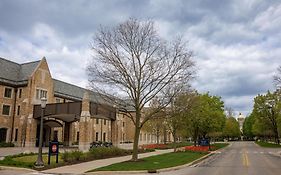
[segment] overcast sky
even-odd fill
[[[154,20],[160,35],[167,40],[181,34],[189,43],[190,49],[194,51],[197,68],[197,77],[192,86],[200,92],[209,92],[213,95],[218,95],[222,97],[226,106],[233,108],[237,113],[242,112],[245,116],[251,111],[254,96],[273,89],[272,77],[281,61],[281,0],[263,0],[181,0],[142,0],[138,1],[128,0],[100,0],[78,1],[62,0],[58,1],[48,0],[0,0],[0,56],[19,63],[37,60],[45,56],[48,62],[53,77],[64,81],[84,87],[88,84],[85,68],[91,57],[90,43],[95,32],[99,25],[111,26],[124,21],[131,17],[143,20],[150,19]]]

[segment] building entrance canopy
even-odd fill
[[[69,102],[67,103],[57,103],[47,104],[45,110],[45,117],[49,117],[53,118],[58,119],[65,122],[74,122],[79,120],[82,110],[82,102]],[[90,103],[90,114],[92,117],[105,119],[110,120],[116,120],[116,109],[108,105],[104,105],[91,102]],[[33,116],[35,119],[39,119],[41,115],[41,105],[34,105]]]

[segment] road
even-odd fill
[[[264,148],[260,147],[253,142],[233,142],[230,146],[224,149],[213,155],[196,165],[178,170],[158,173],[161,175],[224,175],[281,175],[281,157],[276,155],[276,153],[281,151],[281,149],[277,148]],[[12,170],[8,170],[4,171],[0,169],[0,174],[7,175],[15,174],[38,175],[44,173],[28,172],[24,172],[23,170],[19,172]]]
[[[192,167],[187,167],[179,170],[167,172],[160,173],[158,174],[165,175],[218,175],[277,175],[281,175],[281,158],[274,153],[281,151],[281,149],[277,149],[265,148],[260,147],[253,142],[233,142],[231,145],[220,152],[206,159],[200,163]]]

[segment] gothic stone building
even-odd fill
[[[89,148],[90,143],[94,141],[109,141],[118,144],[124,142],[133,142],[134,132],[132,122],[126,117],[123,112],[104,102],[96,93],[80,87],[58,80],[52,78],[46,59],[44,58],[38,61],[20,64],[1,58],[0,59],[0,142],[12,142],[17,146],[34,146],[38,145],[39,131],[39,124],[41,113],[40,98],[47,97],[47,105],[45,110],[43,140],[43,144],[47,146],[49,141],[56,139],[67,146],[78,145],[81,150],[85,150]],[[155,135],[142,131],[140,136],[140,144],[147,143],[156,142]]]

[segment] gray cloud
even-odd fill
[[[189,46],[194,52],[198,70],[197,78],[192,85],[201,92],[208,92],[222,97],[226,104],[238,112],[250,113],[253,103],[253,96],[273,89],[272,76],[277,68],[281,63],[281,30],[281,2],[276,0],[252,0],[248,1],[240,0],[221,1],[217,0],[208,1],[202,0],[192,0],[188,1],[180,0],[147,0],[141,1],[121,0],[86,1],[88,0],[75,1],[61,0],[63,1],[23,0],[1,0],[0,5],[0,56],[19,62],[36,60],[46,56],[50,66],[51,72],[53,77],[82,86],[87,86],[87,77],[84,70],[91,57],[90,44],[92,37],[99,25],[113,26],[131,17],[154,20],[157,28],[161,36],[167,39],[180,35],[189,41]]]

